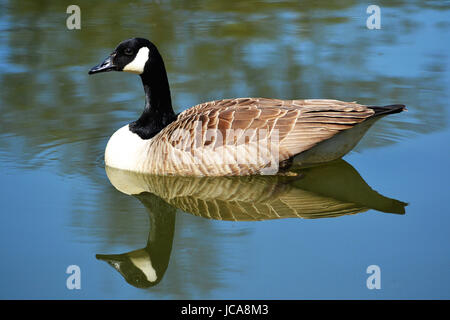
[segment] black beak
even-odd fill
[[[126,258],[125,254],[96,254],[96,259],[101,260],[106,262],[113,267],[122,274],[121,267],[126,259]]]
[[[116,65],[114,65],[113,60],[113,55],[110,55],[100,64],[91,68],[88,74],[93,74],[97,73],[113,71],[117,71],[118,70]]]

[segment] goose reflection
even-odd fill
[[[131,285],[142,288],[153,286],[160,282],[168,266],[174,233],[176,209],[209,219],[237,221],[253,221],[286,218],[322,218],[343,216],[364,212],[370,209],[388,213],[404,214],[406,203],[382,195],[372,189],[351,165],[342,159],[326,165],[290,171],[282,175],[270,176],[199,177],[165,176],[145,175],[106,167],[107,176],[115,188],[124,193],[135,196],[147,209],[150,220],[150,226],[147,247],[122,254],[98,254],[97,258],[106,262],[115,268]]]
[[[150,221],[150,228],[146,247],[141,249],[136,250],[121,254],[97,254],[95,258],[105,261],[120,273],[130,285],[140,288],[145,288],[153,286],[160,282],[168,266],[174,234],[176,208],[170,205],[154,194],[145,192],[134,196],[140,200],[147,210]]]

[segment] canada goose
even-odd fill
[[[269,176],[200,177],[178,176],[160,176],[138,173],[107,167],[106,172],[109,179],[115,188],[122,192],[130,195],[145,194],[153,194],[163,199],[169,204],[186,212],[206,218],[220,220],[247,221],[288,218],[322,218],[353,214],[373,209],[384,212],[391,213],[404,214],[406,203],[383,196],[371,189],[354,168],[341,159],[324,165],[294,170],[297,176],[273,175]]]
[[[211,176],[263,174],[276,174],[280,167],[284,168],[293,164],[304,166],[327,162],[340,158],[350,151],[358,142],[373,123],[382,116],[406,110],[404,105],[391,105],[382,107],[366,106],[352,102],[319,99],[301,100],[286,100],[259,98],[247,98],[227,99],[208,102],[197,105],[177,115],[173,111],[168,80],[163,60],[155,45],[148,40],[141,38],[133,38],[121,42],[113,52],[101,63],[90,70],[89,74],[111,71],[124,71],[140,75],[144,88],[146,100],[144,110],[139,119],[121,128],[113,134],[108,143],[105,152],[105,162],[107,166],[131,171],[161,175],[178,175]]]

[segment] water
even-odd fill
[[[77,1],[82,13],[81,30],[66,30],[66,5],[47,1],[0,1],[0,161],[1,199],[0,298],[56,298],[60,299],[105,298],[161,299],[170,298],[269,298],[273,299],[348,298],[450,298],[449,188],[448,107],[450,89],[449,56],[450,5],[446,2],[380,2],[382,30],[366,29],[366,6],[352,0],[327,3],[258,1],[254,2],[160,1],[126,3]],[[90,77],[86,73],[124,39],[138,35],[156,42],[165,60],[176,112],[205,101],[244,96],[283,98],[330,98],[377,105],[403,103],[410,111],[387,117],[378,122],[343,162],[304,173],[303,179],[278,182],[264,180],[249,186],[248,181],[233,180],[235,195],[217,187],[230,181],[207,181],[204,187],[217,190],[216,198],[206,200],[200,184],[189,181],[148,181],[140,186],[154,192],[132,197],[116,189],[107,177],[102,158],[107,140],[115,130],[138,117],[144,102],[139,78],[131,74],[112,73]],[[237,205],[252,213],[248,203],[265,206],[286,196],[293,191],[300,207],[310,200],[315,211],[307,219],[295,218],[243,221]],[[135,255],[151,254],[153,267],[158,270],[157,283],[147,288],[136,288],[147,285],[122,254],[141,249]],[[66,267],[77,264],[81,270],[81,290],[66,289]],[[381,290],[369,290],[366,285],[368,265],[378,265],[381,270]],[[220,215],[206,210],[192,210],[192,202],[213,204],[221,196]],[[187,191],[184,198],[176,202],[163,191]],[[330,203],[342,209],[339,218],[326,215]],[[400,214],[404,201],[406,214]],[[260,194],[256,186],[266,187]]]

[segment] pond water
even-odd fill
[[[381,30],[366,28],[367,6],[355,1],[330,1],[323,5],[312,1],[136,1],[131,4],[117,1],[76,1],[81,10],[81,30],[67,30],[66,4],[55,1],[4,1],[0,1],[0,210],[0,299],[324,299],[406,299],[450,298],[449,136],[450,53],[450,5],[444,1],[381,1]],[[102,154],[112,132],[138,117],[145,101],[139,78],[133,75],[115,72],[88,78],[87,71],[105,57],[122,40],[140,35],[156,43],[166,63],[175,111],[180,112],[196,104],[216,99],[251,96],[288,99],[325,98],[352,101],[370,105],[405,104],[409,111],[383,118],[374,125],[354,150],[336,163],[304,170],[297,176],[197,179],[157,179],[105,170]],[[66,285],[69,265],[77,265],[81,272],[81,289],[69,290]],[[379,266],[381,289],[367,289],[368,266]]]

